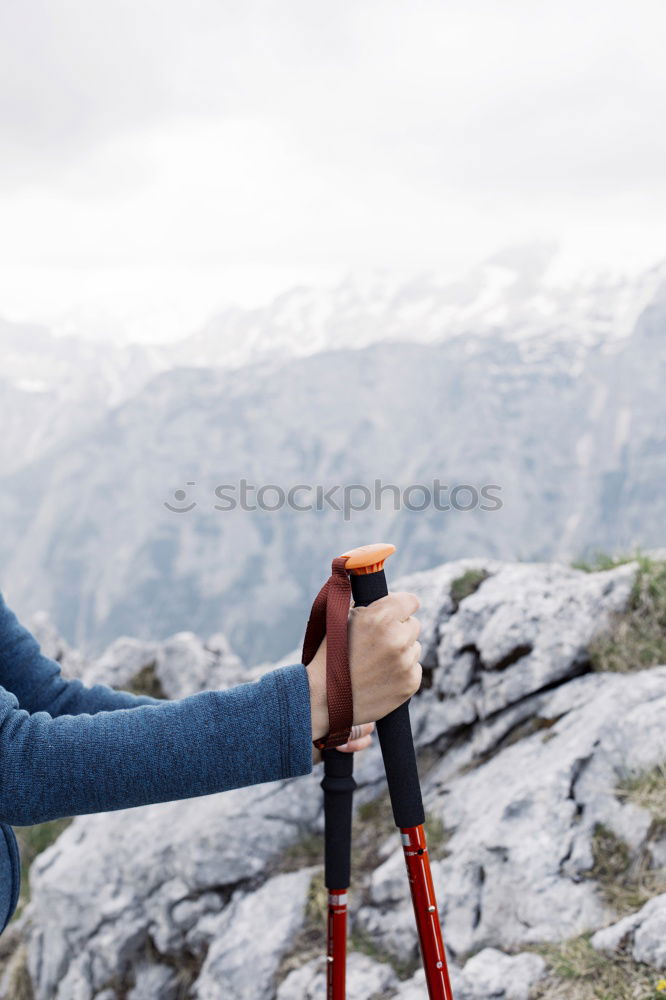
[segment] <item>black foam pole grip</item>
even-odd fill
[[[395,823],[400,828],[416,826],[424,823],[425,819],[409,713],[409,699],[388,715],[377,721],[376,726],[382,752]],[[384,570],[372,574],[351,574],[351,587],[355,605],[366,606],[388,594],[388,590]]]
[[[340,752],[333,747],[322,751],[324,763],[324,777],[320,783],[324,793],[325,841],[325,885],[330,890],[345,891],[350,884],[351,833],[353,793],[356,787],[356,783],[353,777],[353,754]]]

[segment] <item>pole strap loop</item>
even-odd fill
[[[353,720],[353,704],[348,652],[348,618],[351,601],[351,585],[345,566],[347,557],[341,556],[333,559],[331,575],[319,592],[312,606],[306,630],[301,661],[306,665],[313,659],[324,637],[327,637],[326,658],[326,683],[329,723],[328,735],[313,741],[315,747],[321,750],[341,745],[349,741]]]

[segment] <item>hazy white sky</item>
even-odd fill
[[[8,0],[0,5],[0,316],[58,321],[107,313],[111,333],[116,320],[129,323],[137,336],[185,333],[226,300],[255,303],[297,281],[327,281],[345,272],[379,266],[403,270],[462,267],[505,245],[534,238],[560,241],[563,268],[609,267],[633,271],[664,257],[666,206],[666,6],[662,0],[561,0],[557,4],[535,0],[351,0],[329,5],[308,0],[190,0],[189,4],[170,0]]]

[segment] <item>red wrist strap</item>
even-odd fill
[[[348,741],[353,721],[353,705],[348,653],[348,618],[351,599],[351,585],[345,566],[347,560],[345,556],[334,558],[332,565],[332,574],[320,591],[313,604],[307,626],[303,646],[302,661],[305,666],[313,659],[324,637],[327,636],[326,663],[326,682],[329,722],[329,731],[327,735],[312,742],[319,750],[342,745]]]

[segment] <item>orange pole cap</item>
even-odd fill
[[[342,554],[346,558],[345,569],[353,574],[368,574],[376,572],[382,569],[386,558],[396,551],[396,547],[389,543],[373,543],[352,549]]]

